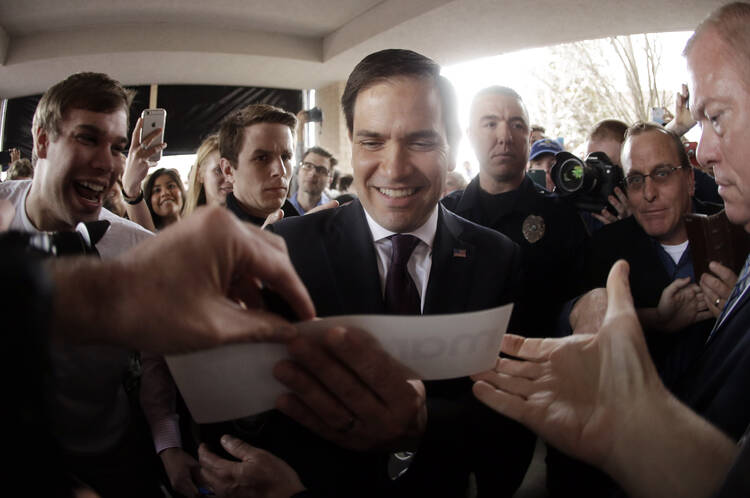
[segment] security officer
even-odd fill
[[[524,174],[529,155],[529,138],[530,130],[528,114],[521,98],[514,90],[506,87],[493,86],[482,90],[475,96],[472,103],[468,135],[480,164],[480,172],[463,191],[456,191],[441,200],[447,208],[465,218],[505,234],[521,247],[524,279],[519,301],[509,327],[526,335],[548,335],[561,304],[574,295],[573,283],[582,267],[582,245],[587,237],[586,229],[576,209],[538,186]]]

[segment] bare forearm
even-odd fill
[[[126,207],[129,219],[134,222],[151,231],[156,232],[155,226],[150,212],[144,200],[142,200],[135,205],[126,203]]]
[[[653,497],[676,496],[687,498],[709,497],[719,489],[738,451],[736,444],[720,431],[680,402],[664,389],[658,396],[654,396],[650,405],[634,413],[625,427],[615,429],[618,438],[611,459],[605,465],[605,470],[619,482],[630,496],[648,498]]]

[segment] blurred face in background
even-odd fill
[[[200,181],[203,185],[207,205],[225,205],[227,193],[232,192],[232,185],[226,178],[222,171],[220,163],[220,155],[218,149],[206,156],[200,167],[201,167]]]

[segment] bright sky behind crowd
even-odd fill
[[[552,55],[548,47],[542,47],[493,56],[444,67],[442,72],[456,87],[459,104],[459,117],[464,134],[460,144],[457,159],[457,168],[468,177],[478,173],[478,165],[470,145],[465,137],[471,100],[475,93],[482,88],[493,85],[507,86],[516,90],[523,98],[529,109],[531,122],[535,124],[546,125],[535,120],[534,113],[536,96],[542,88],[545,71],[549,71],[549,65]],[[675,93],[679,90],[682,83],[687,82],[687,75],[685,61],[681,54],[685,44],[692,32],[674,32],[651,35],[661,43],[662,52],[659,88]],[[164,156],[158,167],[175,168],[180,172],[183,181],[187,184],[189,170],[195,159],[195,155],[181,155],[177,156]],[[695,127],[687,136],[690,141],[698,141],[698,131]],[[463,170],[462,164],[467,160],[471,166],[470,174]]]

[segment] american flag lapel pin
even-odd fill
[[[465,258],[467,257],[467,253],[466,249],[453,248],[453,257],[460,258]]]

